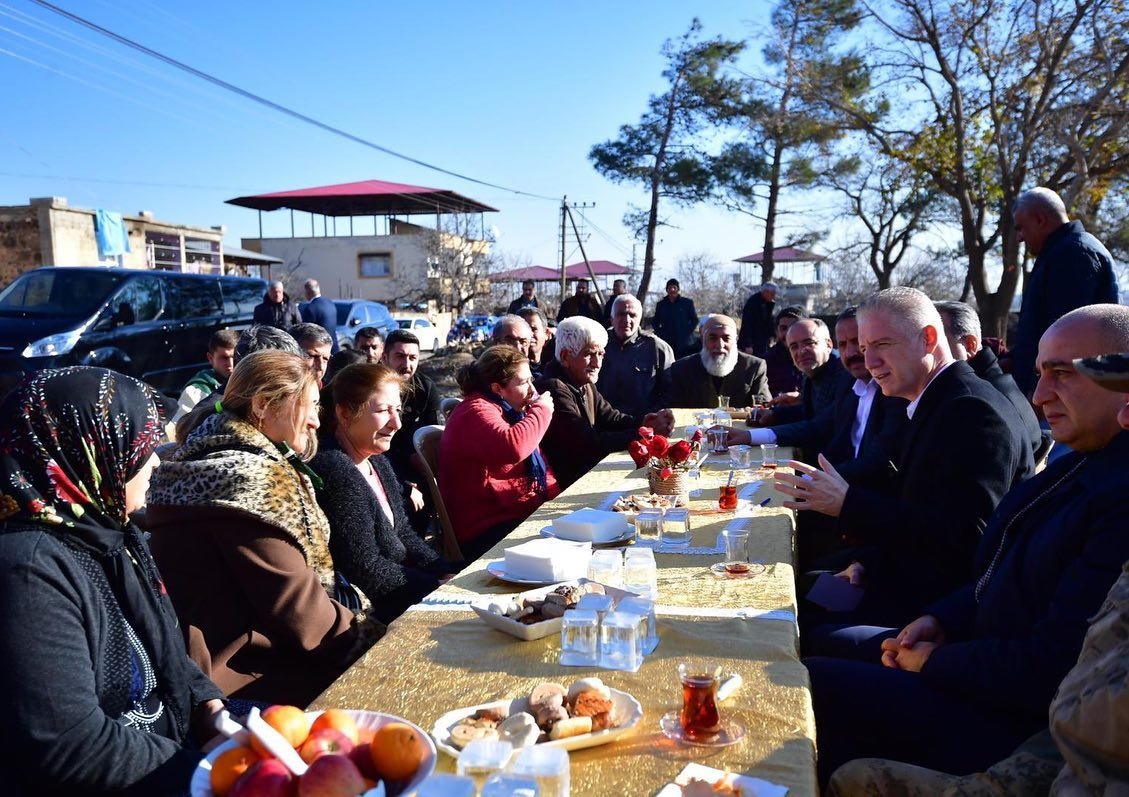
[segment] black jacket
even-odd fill
[[[839,517],[840,531],[861,542],[876,544],[869,557],[860,557],[867,568],[867,595],[915,616],[923,606],[967,582],[971,578],[973,560],[983,529],[1005,493],[1034,473],[1032,452],[1013,408],[1001,394],[977,376],[965,362],[954,362],[935,378],[926,389],[906,429],[897,458],[893,494],[853,485],[849,488]]]
[[[796,446],[819,447],[830,439],[827,429],[833,420],[837,398],[843,389],[849,389],[854,380],[842,365],[837,355],[832,355],[825,364],[816,369],[810,378],[805,376],[802,381],[800,404],[777,407],[772,411],[777,423],[773,428],[780,444]]]
[[[709,374],[697,353],[684,356],[671,365],[671,406],[682,408],[699,408],[716,409],[718,405],[718,394],[729,396],[730,406],[744,407],[759,403],[767,403],[771,398],[767,383],[765,361],[760,358],[738,351],[737,361],[732,372],[719,380]]]
[[[350,457],[337,447],[335,440],[323,439],[318,453],[309,465],[323,480],[323,488],[317,491],[317,499],[329,521],[331,531],[329,545],[335,568],[367,595],[378,618],[387,624],[410,606],[438,587],[438,576],[451,568],[422,540],[410,525],[396,475],[384,456],[375,456],[368,458],[384,488],[393,512],[394,521],[390,523],[373,491]]]
[[[271,326],[286,330],[293,326],[302,322],[302,318],[296,303],[292,301],[288,294],[284,294],[282,303],[271,302],[266,294],[264,300],[253,309],[253,323]]]
[[[857,456],[851,438],[851,430],[856,417],[859,398],[853,391],[853,381],[843,391],[836,403],[833,434],[823,453],[845,479],[852,484],[888,489],[893,473],[891,462],[899,448],[909,421],[905,411],[909,403],[904,399],[886,396],[878,389],[872,403],[863,432]]]
[[[1034,452],[1042,445],[1043,435],[1030,401],[1021,392],[1012,376],[1003,372],[992,349],[985,347],[967,361],[978,376],[991,384],[1011,403],[1024,426],[1026,436]]]

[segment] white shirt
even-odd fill
[[[878,388],[877,382],[872,379],[865,381],[857,378],[852,388],[858,399],[856,414],[851,430],[851,439],[855,457],[858,457],[862,439]]]
[[[951,361],[935,373],[934,373],[929,382],[921,392],[908,406],[906,411],[909,419],[912,419],[917,407],[928,388],[936,378],[955,362]]]

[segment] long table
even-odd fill
[[[401,715],[429,731],[438,717],[453,709],[526,694],[538,683],[547,680],[568,684],[581,677],[597,676],[610,686],[633,694],[643,706],[644,717],[634,733],[610,744],[571,753],[572,795],[654,795],[690,761],[765,779],[788,787],[790,795],[816,794],[814,724],[807,673],[799,661],[794,580],[794,514],[778,506],[783,496],[767,481],[739,480],[747,506],[771,498],[770,507],[758,508],[745,524],[751,531],[751,559],[764,561],[766,572],[747,579],[718,579],[707,570],[723,556],[658,553],[658,647],[635,673],[558,665],[559,635],[525,643],[486,626],[464,605],[448,603],[474,597],[515,593],[525,588],[499,581],[484,570],[488,562],[502,557],[505,548],[536,537],[553,519],[581,507],[607,505],[609,493],[649,493],[645,471],[636,469],[626,453],[611,454],[552,502],[548,502],[489,553],[390,625],[386,636],[321,695],[311,708],[343,707],[376,710]],[[687,657],[706,657],[744,678],[744,687],[721,707],[746,725],[746,738],[734,746],[716,749],[680,746],[659,731],[659,717],[681,705],[677,663]],[[718,532],[735,519],[734,513],[717,511],[717,484],[728,472],[728,457],[714,454],[703,466],[702,497],[691,501],[694,547],[714,546]],[[454,771],[454,760],[440,752],[439,771]]]

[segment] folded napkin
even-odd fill
[[[673,783],[668,784],[655,797],[680,797],[682,792],[679,787],[685,785],[694,779],[715,783],[725,775],[724,771],[689,762],[678,775]],[[782,797],[788,793],[787,787],[747,775],[731,775],[734,782],[740,787],[742,795],[750,797]]]

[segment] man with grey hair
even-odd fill
[[[1031,445],[1037,464],[1050,446],[1050,433],[1041,429],[1031,404],[1019,389],[1012,376],[1003,372],[993,351],[981,343],[981,327],[979,317],[973,308],[964,302],[954,301],[938,301],[935,305],[943,321],[946,337],[955,360],[967,362],[979,377],[993,386],[1011,403],[1024,426],[1027,438]]]
[[[260,350],[279,350],[305,358],[305,354],[291,335],[286,330],[270,325],[254,324],[240,334],[234,353],[234,360],[236,364],[247,355]]]
[[[1017,333],[1011,353],[1011,372],[1023,393],[1029,396],[1035,385],[1035,355],[1041,335],[1055,320],[1071,310],[1091,304],[1119,302],[1118,288],[1111,255],[1098,239],[1086,232],[1080,221],[1070,221],[1063,200],[1053,191],[1044,187],[1037,187],[1021,193],[1011,210],[1017,241],[1026,243],[1027,254],[1037,256],[1030,272],[1025,278]]]
[[[327,370],[332,347],[332,339],[328,332],[320,325],[315,323],[301,323],[291,327],[288,331],[302,349],[304,358],[317,376],[319,387],[323,386],[323,380]]]
[[[768,403],[771,399],[767,381],[765,360],[737,350],[737,327],[733,319],[724,315],[714,314],[706,317],[701,326],[702,351],[678,359],[671,367],[671,404],[678,407],[716,409],[719,395],[727,396],[729,406],[742,407]]]
[[[289,297],[282,282],[277,280],[271,282],[262,302],[253,309],[253,321],[257,324],[265,324],[284,330],[303,322],[296,304]]]
[[[598,380],[598,390],[617,409],[629,415],[639,416],[669,405],[670,377],[669,369],[674,361],[673,352],[667,343],[651,333],[641,329],[642,307],[638,299],[630,294],[624,293],[615,297],[611,308],[612,320],[604,364]]]
[[[626,449],[629,443],[636,438],[640,426],[651,427],[657,434],[669,435],[674,425],[674,414],[668,409],[646,414],[642,417],[625,414],[614,408],[596,388],[608,340],[607,332],[597,321],[581,316],[573,316],[562,321],[556,329],[556,360],[546,364],[536,386],[540,392],[550,392],[556,409],[541,446],[563,489],[586,473],[609,453]]]
[[[304,293],[307,300],[298,306],[303,322],[319,324],[328,334],[332,341],[331,353],[336,353],[339,349],[336,333],[337,323],[337,310],[333,302],[321,295],[320,285],[316,279],[308,279],[304,284]]]
[[[743,308],[740,334],[738,340],[738,348],[746,353],[761,356],[771,347],[774,337],[774,309],[778,286],[770,281],[762,285],[759,290],[748,299]]]
[[[503,316],[496,322],[492,332],[491,339],[492,345],[509,345],[519,349],[522,353],[527,353],[532,340],[532,331],[529,325],[521,316],[514,314],[508,314]]]
[[[899,286],[873,294],[856,311],[864,363],[885,396],[898,396],[910,402],[906,410],[909,419],[899,449],[894,455],[890,482],[885,490],[849,484],[821,454],[818,469],[794,461],[795,474],[777,473],[777,489],[794,497],[784,505],[837,517],[842,536],[864,547],[839,577],[865,588],[861,604],[844,622],[875,622],[894,625],[910,621],[928,602],[939,598],[969,578],[979,537],[1004,493],[1033,473],[1032,451],[1013,407],[1000,393],[978,377],[966,363],[953,360],[937,309],[923,292]],[[808,612],[807,626],[833,619]]]

